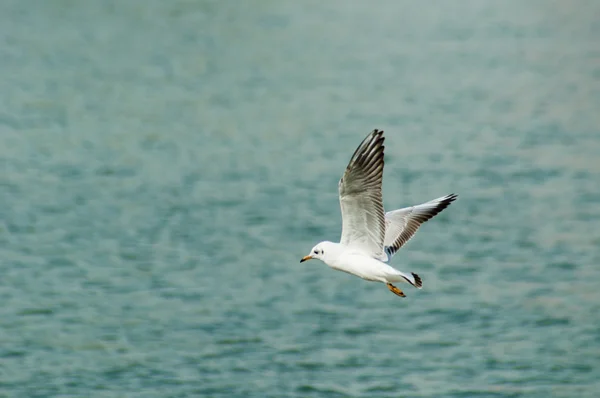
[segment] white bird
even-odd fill
[[[422,285],[421,277],[414,273],[406,274],[387,264],[396,252],[413,236],[421,224],[432,218],[447,207],[458,197],[454,193],[422,204],[385,213],[382,201],[382,180],[384,164],[384,143],[383,131],[375,129],[363,140],[354,153],[338,185],[342,219],[342,231],[340,243],[324,241],[313,247],[310,254],[302,258],[300,262],[312,259],[319,259],[333,269],[349,273],[366,280],[385,283],[390,291],[401,297],[406,295],[391,283],[398,282],[406,282],[420,289]]]

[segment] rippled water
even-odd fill
[[[0,396],[175,397],[596,397],[600,391],[600,70],[600,6],[595,1],[479,2],[326,2],[108,1],[98,2],[5,0],[0,3],[0,370]],[[383,286],[331,270],[319,262],[297,263],[317,241],[339,239],[340,221],[336,184],[355,146],[373,127],[387,130],[384,200],[389,210],[457,192],[461,198],[422,229],[392,262],[396,267],[422,275],[424,290],[406,289],[407,299],[395,297]]]

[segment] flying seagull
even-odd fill
[[[420,289],[423,281],[417,274],[401,272],[388,264],[394,255],[416,232],[420,225],[435,216],[447,207],[458,197],[454,193],[422,204],[385,213],[382,201],[382,180],[384,164],[384,131],[375,129],[363,140],[354,153],[338,185],[342,219],[342,231],[340,243],[324,241],[316,245],[307,256],[303,257],[300,262],[318,258],[333,269],[349,273],[366,280],[385,283],[390,291],[401,297],[405,297],[404,292],[392,284],[395,282],[406,282]]]

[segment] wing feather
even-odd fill
[[[384,163],[384,142],[383,131],[375,129],[363,140],[354,153],[339,183],[339,196],[342,215],[342,232],[340,243],[347,246],[351,246],[361,249],[376,258],[386,258],[383,248],[385,233],[385,215],[382,200],[382,182]]]
[[[423,223],[429,220],[449,206],[458,197],[454,193],[446,196],[418,205],[389,212],[385,214],[386,222],[386,229],[384,242],[385,250],[389,260],[405,243],[409,241]]]

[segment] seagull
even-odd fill
[[[363,140],[354,153],[338,185],[342,220],[342,230],[340,242],[323,241],[313,247],[309,255],[302,258],[300,262],[315,259],[321,260],[331,268],[357,276],[365,280],[384,283],[391,292],[401,297],[406,297],[403,291],[392,284],[398,282],[408,283],[417,288],[422,289],[422,279],[415,273],[406,273],[398,270],[389,265],[390,260],[401,247],[411,239],[421,225],[449,206],[458,197],[454,193],[425,203],[384,213],[382,197],[382,182],[384,163],[384,131],[375,129]]]

